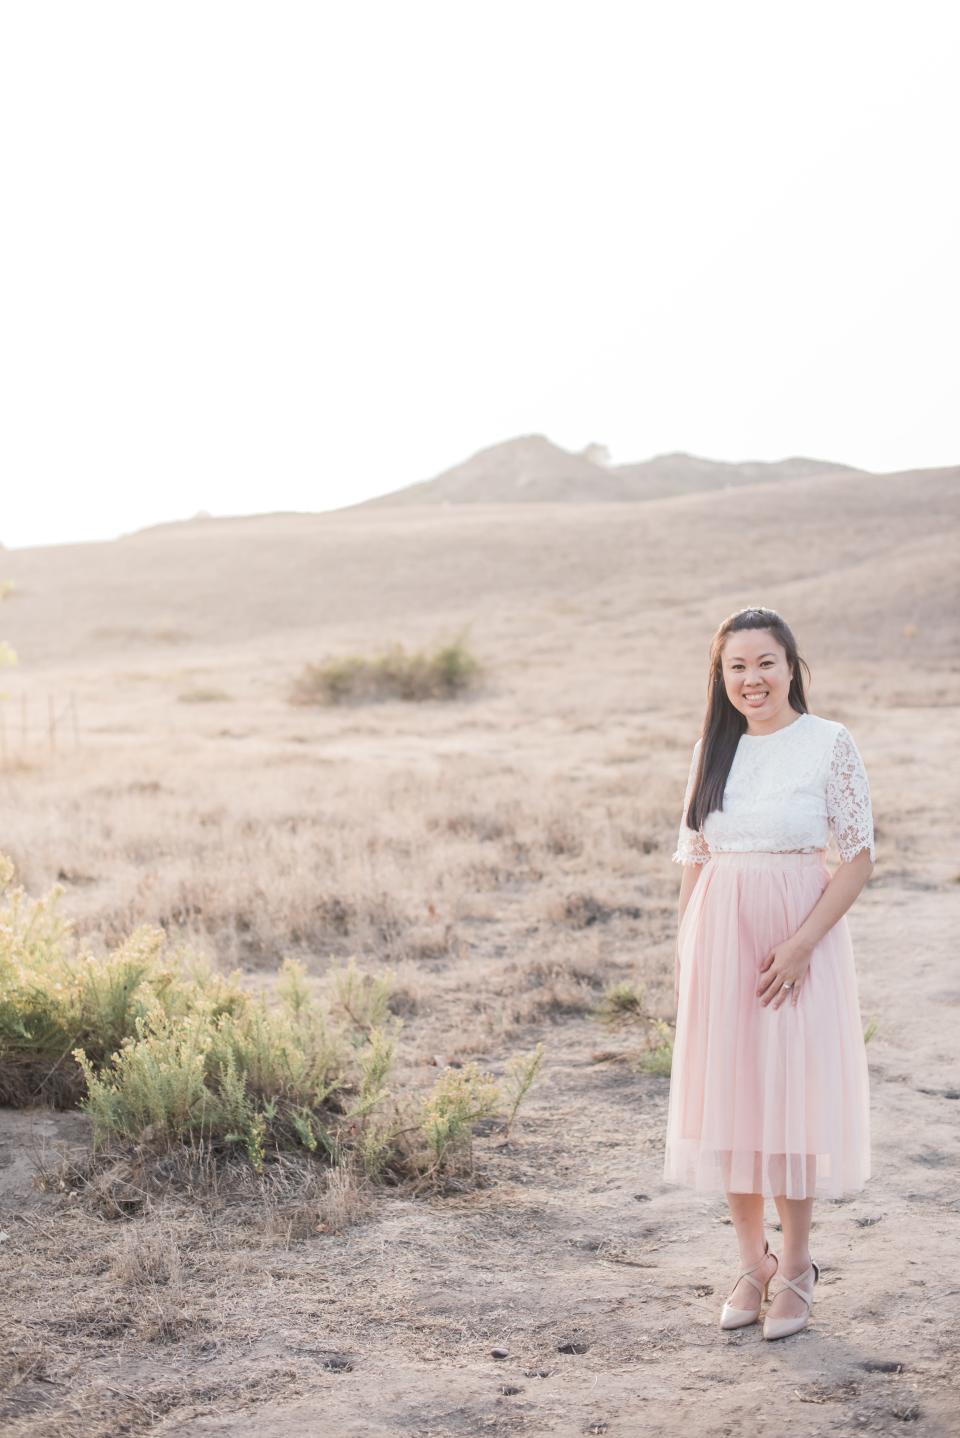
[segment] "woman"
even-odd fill
[[[806,1327],[820,1270],[808,1249],[813,1200],[858,1191],[870,1176],[869,1084],[853,954],[845,914],[874,870],[874,837],[869,785],[860,755],[846,726],[808,713],[800,669],[808,670],[789,628],[775,610],[742,609],[722,622],[711,644],[705,720],[693,751],[675,860],[684,865],[680,892],[675,980],[676,1026],[665,1143],[664,1180],[726,1195],[739,1244],[742,1273],[722,1309],[722,1329],[757,1322],[773,1276],[781,1283],[764,1316],[763,1338],[780,1338]],[[779,1260],[764,1239],[764,1198],[775,1199],[785,1243]],[[842,861],[831,877],[824,855],[832,831]]]

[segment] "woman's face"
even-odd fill
[[[727,695],[732,705],[746,716],[749,728],[761,731],[777,728],[790,719],[788,697],[792,674],[784,648],[769,629],[748,629],[731,632],[726,638],[721,653],[722,670]]]

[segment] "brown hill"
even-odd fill
[[[486,448],[435,477],[365,501],[349,508],[407,505],[523,502],[637,502],[693,492],[779,480],[794,480],[829,472],[864,473],[846,466],[798,456],[775,462],[746,461],[739,463],[716,461],[681,453],[666,454],[641,462],[611,465],[602,462],[603,447],[591,444],[582,454],[566,450],[539,434],[520,436]]]
[[[318,650],[334,644],[401,638],[469,620],[479,638],[503,616],[513,633],[538,632],[544,607],[570,602],[592,616],[591,647],[598,626],[646,625],[641,648],[668,622],[679,645],[678,620],[702,638],[727,610],[748,603],[784,604],[835,655],[859,655],[879,673],[878,635],[888,658],[901,652],[942,658],[956,650],[956,632],[946,619],[957,581],[956,540],[959,467],[881,475],[837,472],[658,499],[649,503],[516,503],[360,507],[323,514],[277,514],[157,527],[113,541],[10,551],[2,556],[0,575],[17,586],[0,611],[0,632],[19,652],[26,670],[40,664],[111,665],[122,652],[182,665],[192,646],[214,649],[289,642]],[[905,639],[903,625],[917,626],[920,634]]]

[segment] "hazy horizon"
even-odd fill
[[[75,544],[106,542],[154,527],[202,519],[214,520],[252,518],[274,514],[301,514],[305,516],[332,513],[351,507],[361,501],[391,493],[396,486],[384,486],[369,493],[359,494],[327,508],[287,508],[269,504],[260,509],[213,511],[202,509],[190,513],[170,514],[165,511],[129,529],[87,534],[67,539],[37,540],[19,544],[5,542],[0,533],[0,551],[14,552],[23,549]],[[607,463],[611,465],[635,463],[658,458],[663,456],[631,456],[615,457],[611,455]],[[738,463],[754,462],[755,456],[741,456],[725,462]],[[474,456],[464,455],[451,462],[449,468]],[[491,445],[482,447],[478,453],[509,441],[494,441]],[[713,461],[717,456],[690,456]],[[777,456],[780,461],[797,456]],[[803,456],[821,460],[822,456]],[[839,466],[849,461],[835,461]],[[851,464],[852,468],[867,468]],[[436,476],[422,476],[430,480]],[[157,507],[162,510],[162,499]]]
[[[570,451],[601,442],[617,464],[680,450],[722,461],[803,455],[881,472],[956,464],[953,339],[960,317],[955,255],[960,237],[960,196],[948,180],[960,108],[943,6],[807,5],[800,27],[792,13],[749,0],[719,8],[691,0],[658,10],[599,3],[586,11],[494,2],[475,15],[436,2],[335,11],[296,2],[268,15],[252,3],[170,4],[157,12],[106,1],[83,9],[55,3],[6,11],[0,21],[0,114],[16,140],[2,161],[8,207],[5,321],[0,357],[7,410],[0,446],[0,539],[8,548],[102,538],[193,515],[332,510],[432,476],[515,434],[543,433]]]

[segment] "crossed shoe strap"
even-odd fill
[[[788,1287],[803,1299],[809,1309],[812,1302],[812,1291],[809,1293],[799,1287],[797,1281],[780,1274],[779,1276],[783,1284]],[[808,1272],[814,1271],[815,1265],[811,1264],[800,1274],[796,1276],[797,1279],[805,1277]],[[779,1288],[778,1292],[784,1291]]]
[[[751,1276],[763,1263],[769,1255],[769,1242],[766,1242],[764,1254],[758,1262],[739,1276],[735,1285],[734,1290],[741,1279],[746,1279],[762,1295],[764,1286]]]

